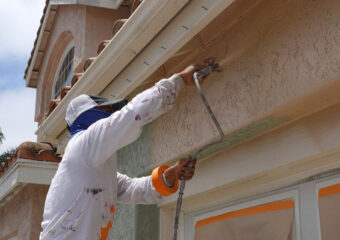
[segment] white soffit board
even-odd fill
[[[163,64],[187,43],[225,9],[232,4],[236,0],[191,0],[180,12],[150,43],[124,70],[102,94],[107,97],[114,97],[121,98],[125,97],[130,93],[148,77],[159,67]]]
[[[43,161],[39,161],[24,159],[17,159],[15,162],[0,179],[0,201],[13,190],[17,186],[20,184],[28,184],[26,183],[34,184],[38,184],[49,185],[52,179],[53,178],[58,167],[58,163],[54,162]]]

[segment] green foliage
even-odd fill
[[[0,155],[0,163],[6,162],[11,156],[12,155],[16,152],[16,148],[11,148],[13,149],[10,149],[4,152]]]

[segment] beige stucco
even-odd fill
[[[51,99],[51,95],[53,83],[57,68],[64,50],[71,40],[76,42],[75,46],[74,67],[75,72],[82,72],[82,63],[89,57],[97,56],[97,51],[99,43],[106,39],[111,39],[112,26],[115,20],[128,17],[131,11],[126,7],[122,7],[117,10],[111,10],[100,8],[91,7],[79,5],[68,5],[64,6],[59,6],[57,12],[49,38],[40,70],[40,74],[38,80],[36,99],[36,109],[35,120],[40,124],[45,117],[48,110],[48,106]]]
[[[200,42],[200,51],[195,53],[190,51],[182,56],[182,63],[180,57],[176,58],[177,62],[171,69],[178,69],[191,62],[196,62],[211,56],[215,56],[222,66],[223,72],[212,74],[202,86],[204,92],[224,131],[227,135],[254,122],[268,117],[284,123],[295,120],[336,102],[340,99],[333,89],[339,89],[340,71],[340,45],[338,41],[340,37],[339,25],[340,19],[339,15],[340,5],[337,0],[317,1],[300,0],[296,1],[284,1],[266,0],[252,8],[238,6],[234,8],[244,12],[241,14],[226,10],[219,16],[199,34]],[[154,165],[174,159],[183,154],[189,153],[216,138],[218,134],[203,105],[195,88],[186,87],[182,92],[173,110],[157,119],[152,125],[152,142],[151,157]],[[241,15],[236,20],[229,15]],[[247,1],[240,1],[239,4],[247,4]],[[198,41],[193,38],[193,44]],[[230,25],[228,20],[233,19]]]
[[[22,189],[13,196],[8,197],[8,201],[0,209],[0,220],[1,224],[0,231],[0,240],[6,240],[16,235],[20,240],[29,240],[38,239],[41,229],[40,224],[42,220],[43,209],[44,203],[48,188],[48,186],[44,185],[36,185],[28,184]]]
[[[175,56],[163,65],[161,75],[171,74],[188,64],[214,55],[221,64],[223,72],[212,74],[202,86],[204,92],[230,143],[224,145],[226,149],[199,162],[193,180],[187,183],[182,208],[182,215],[224,204],[234,203],[295,184],[311,176],[340,167],[339,91],[340,87],[340,16],[340,2],[335,0],[298,0],[286,1],[264,0],[248,5],[246,1],[240,1],[226,10],[194,38]],[[186,87],[182,92],[174,109],[151,124],[152,141],[151,146],[151,159],[153,166],[172,161],[197,149],[201,146],[216,139],[218,134],[195,88]],[[161,203],[162,232],[161,239],[172,239],[173,216],[177,196],[172,196]],[[150,78],[150,83],[157,80]],[[180,232],[184,229],[181,224]]]

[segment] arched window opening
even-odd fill
[[[73,66],[74,52],[74,48],[73,44],[70,44],[68,48],[66,48],[62,63],[59,67],[57,71],[57,74],[55,78],[53,92],[52,96],[53,98],[57,98],[61,92],[62,88],[66,86],[70,86],[71,85],[71,81],[73,74]]]

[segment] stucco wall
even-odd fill
[[[40,223],[41,223],[45,198],[48,190],[48,186],[42,185],[31,185],[27,185],[8,201],[5,205],[0,208],[0,221],[1,225],[0,230],[0,239],[5,240],[9,237],[16,236],[21,240],[31,240],[39,238],[39,234],[41,230]]]
[[[138,240],[155,240],[159,239],[159,210],[157,206],[153,205],[133,205],[120,203],[122,204],[117,204],[115,214],[115,218],[112,229],[110,233],[110,239],[121,240],[129,240],[133,239]],[[132,177],[139,177],[148,173],[151,164],[150,161],[150,141],[151,134],[149,126],[145,126],[141,135],[137,141],[118,151],[118,171]]]
[[[214,55],[222,66],[223,72],[212,74],[202,86],[204,92],[224,131],[228,135],[225,144],[220,148],[227,148],[267,130],[306,114],[303,109],[310,109],[309,115],[314,110],[312,106],[318,105],[318,99],[303,99],[302,97],[317,91],[324,86],[340,79],[340,14],[340,2],[336,0],[288,0],[284,1],[266,0],[249,9],[231,24],[223,20],[230,20],[230,12],[226,10],[219,16],[199,34],[202,44],[200,51],[188,58],[181,57],[186,60],[176,63],[181,67],[191,62],[195,62]],[[195,88],[186,87],[182,92],[174,109],[157,119],[151,126],[152,137],[151,150],[151,157],[153,165],[175,159],[181,155],[189,153],[201,146],[217,138],[218,133],[204,107]],[[289,104],[292,109],[299,104],[300,108],[288,114],[281,108]]]
[[[35,120],[41,123],[48,110],[48,105],[51,99],[51,91],[58,64],[61,60],[61,56],[69,42],[73,39],[75,43],[74,61],[74,65],[75,72],[82,72],[82,63],[89,57],[97,56],[97,50],[100,42],[111,38],[113,24],[115,20],[128,17],[130,13],[127,7],[122,7],[117,10],[111,10],[93,7],[88,7],[80,5],[60,5],[58,9],[49,38],[40,70],[37,89],[36,100],[36,107]]]

